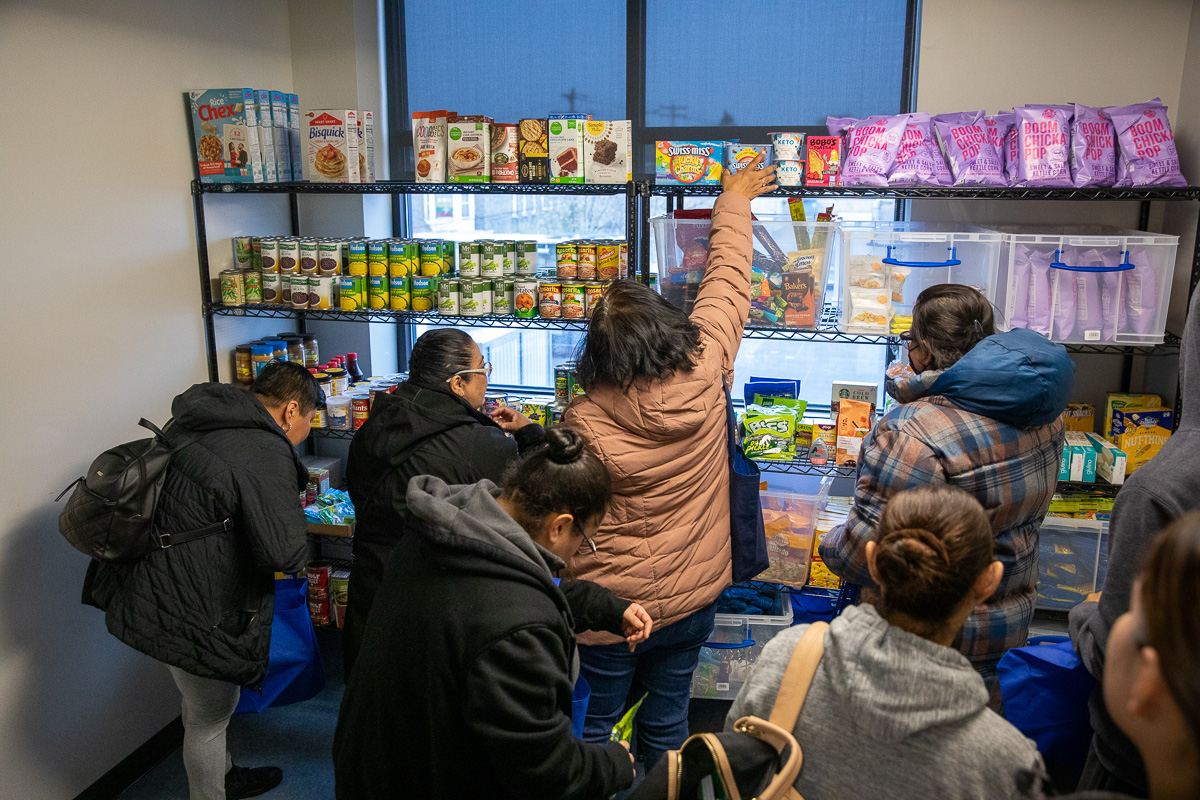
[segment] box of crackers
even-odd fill
[[[521,119],[518,123],[518,158],[519,182],[523,184],[546,184],[550,182],[548,124],[547,119]]]

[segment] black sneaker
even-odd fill
[[[242,767],[235,765],[226,773],[225,780],[226,800],[240,800],[258,796],[270,791],[280,784],[282,780],[282,772],[280,768],[271,766],[252,768]]]

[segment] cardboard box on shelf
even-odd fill
[[[1124,452],[1098,434],[1087,433],[1088,439],[1097,453],[1097,464],[1096,468],[1098,476],[1112,485],[1123,485],[1126,473],[1127,456]]]
[[[323,469],[329,472],[329,487],[335,489],[344,489],[344,478],[343,462],[342,458],[307,455],[301,457],[301,461],[309,471]]]
[[[1066,443],[1072,452],[1072,479],[1084,482],[1094,482],[1096,478],[1097,466],[1097,453],[1090,441],[1084,433],[1076,431],[1067,431],[1066,436]],[[1079,477],[1075,477],[1076,473],[1076,456],[1081,460],[1079,464]]]
[[[1068,481],[1072,480],[1072,451],[1069,445],[1064,442],[1060,458],[1060,468],[1058,476],[1058,481]]]
[[[1111,441],[1127,455],[1126,472],[1131,474],[1146,463],[1159,452],[1173,431],[1174,419],[1174,411],[1161,407],[1140,409],[1119,408],[1113,410]]]
[[[275,146],[277,175],[280,182],[300,181],[300,176],[292,177],[292,164],[288,116],[288,94],[277,91],[270,91],[270,97],[272,120],[272,130]]]
[[[525,118],[518,121],[518,154],[519,182],[525,184],[545,184],[550,182],[550,172],[548,152],[548,121],[544,119]]]
[[[589,121],[584,123],[585,142],[584,147],[584,179],[587,184],[615,184],[626,183],[632,180],[632,146],[631,123],[628,119],[611,121]]]
[[[655,183],[664,184],[709,185],[719,185],[721,181],[725,142],[713,140],[703,141],[672,141],[656,141],[655,163],[656,167]]]
[[[249,129],[248,112],[253,115],[255,110],[251,106],[255,90],[242,88],[193,90],[184,94],[189,109],[189,121],[193,139],[193,157],[199,179],[204,183],[223,182],[264,182],[266,173],[261,170],[261,149],[253,145],[257,140],[257,132],[252,134]],[[254,167],[256,150],[260,156],[258,171]]]
[[[275,132],[273,114],[271,106],[270,90],[255,90],[259,138],[262,151],[265,181],[271,183],[279,181],[278,164],[275,143]]]
[[[1106,404],[1104,420],[1104,436],[1112,442],[1112,426],[1113,412],[1117,409],[1134,409],[1155,408],[1163,406],[1160,395],[1151,394],[1107,393],[1106,398]]]
[[[551,183],[564,183],[569,184],[584,183],[584,146],[585,140],[584,127],[591,115],[550,115],[548,119],[549,128],[548,151]]]
[[[307,523],[308,527],[308,533],[315,535],[349,538],[354,535],[355,523],[335,524],[310,522]]]
[[[304,171],[305,179],[313,182],[360,183],[357,123],[358,113],[356,109],[311,109],[302,114],[305,152]]]
[[[834,381],[831,386],[831,418],[836,419],[838,414],[840,400],[847,399],[871,403],[872,421],[874,417],[879,388],[877,384],[868,382]]]
[[[287,95],[288,103],[288,119],[289,149],[291,155],[293,180],[298,181],[303,180],[303,154],[301,146],[300,127],[301,111],[300,111],[298,95],[294,94]]]
[[[1091,403],[1078,402],[1080,403],[1069,403],[1067,408],[1063,415],[1066,431],[1076,431],[1086,433],[1095,432],[1095,406]]]

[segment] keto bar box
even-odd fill
[[[189,122],[192,135],[193,153],[199,179],[205,183],[218,183],[263,182],[265,177],[255,121],[254,90],[242,88],[194,90],[183,94],[189,110]]]
[[[550,173],[550,183],[571,184],[581,184],[585,182],[584,173],[584,145],[585,141],[584,126],[591,119],[590,115],[577,114],[551,114],[548,118],[549,129],[548,150]]]
[[[632,146],[631,123],[628,119],[612,121],[586,121],[584,128],[584,178],[586,184],[623,184],[632,181]]]
[[[306,111],[302,116],[302,143],[304,150],[304,179],[314,182],[349,183],[360,183],[358,151],[357,109],[315,109]]]

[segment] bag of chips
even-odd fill
[[[1166,108],[1158,97],[1149,102],[1120,107],[1109,107],[1104,109],[1114,125],[1120,149],[1117,170],[1118,185],[1133,186],[1187,186],[1187,182],[1180,170],[1178,155]]]
[[[1073,106],[1039,105],[1014,108],[1017,122],[1018,142],[1017,185],[1033,187],[1072,187],[1070,163],[1070,125],[1074,110]]]
[[[792,408],[781,405],[775,406],[761,406],[751,405],[746,408],[742,421],[745,432],[743,449],[746,456],[756,460],[786,461],[795,459],[795,430],[797,418]]]
[[[835,461],[838,466],[857,465],[862,441],[871,428],[871,403],[843,398],[839,403],[837,426],[837,441]]]
[[[1014,246],[1014,268],[1010,286],[1015,293],[1011,306],[1012,310],[1008,323],[1011,328],[1024,327],[1046,336],[1051,334],[1052,301],[1050,267],[1053,254],[1033,246],[1019,243]]]
[[[1075,104],[1071,131],[1070,164],[1073,184],[1077,187],[1103,186],[1113,186],[1116,180],[1116,136],[1113,124],[1107,113],[1101,109]]]
[[[1013,133],[1016,123],[1015,113],[1007,112],[991,116],[984,116],[985,131],[989,139],[1000,155],[1004,166],[1005,182],[1011,185],[1012,180],[1008,172],[1008,159],[1009,140]]]
[[[1124,304],[1129,325],[1133,332],[1139,334],[1149,334],[1154,327],[1157,319],[1159,296],[1159,276],[1151,263],[1150,257],[1145,251],[1145,247],[1130,247],[1129,260],[1135,265],[1134,269],[1118,273],[1124,277]]]
[[[888,177],[888,184],[894,186],[949,186],[954,182],[933,134],[931,116],[923,113],[900,115],[907,118],[906,125],[896,159]]]
[[[896,160],[906,123],[906,115],[890,117],[875,115],[861,120],[852,121],[845,131],[845,152],[842,163],[841,184],[847,186],[887,186],[889,173]],[[831,135],[839,135],[846,120],[842,118],[828,118],[827,123]]]
[[[945,113],[932,118],[949,163],[955,186],[1006,186],[1003,168],[1003,154],[992,142],[986,129],[983,111]]]

